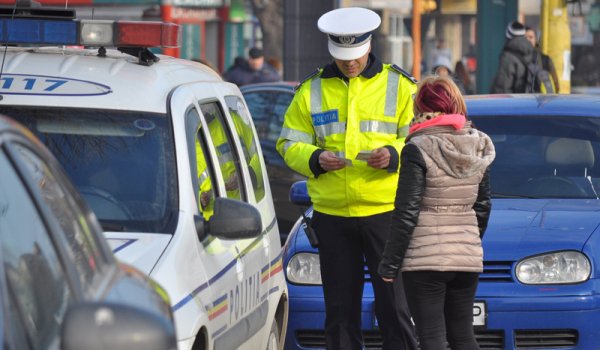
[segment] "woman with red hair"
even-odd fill
[[[415,117],[410,125],[409,134],[401,154],[400,176],[396,194],[391,230],[378,271],[381,277],[387,282],[393,282],[401,270],[406,295],[422,350],[434,350],[445,349],[446,340],[453,350],[479,349],[473,333],[473,303],[479,275],[483,268],[483,252],[481,242],[488,220],[491,208],[488,168],[495,156],[494,144],[486,134],[473,128],[470,121],[466,120],[466,104],[456,84],[448,77],[430,76],[420,83],[414,102]]]

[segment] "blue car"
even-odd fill
[[[480,275],[474,310],[474,329],[481,349],[600,349],[600,343],[600,119],[600,96],[572,95],[491,95],[467,97],[468,115],[476,127],[491,136],[498,154],[491,168],[493,207],[489,225],[483,240],[484,256],[484,272]],[[325,348],[324,327],[325,312],[317,251],[310,246],[303,222],[298,219],[285,245],[284,265],[289,288],[290,312],[285,350]],[[366,349],[379,349],[382,345],[374,314],[372,285],[366,281],[364,289],[362,322]],[[292,201],[298,204],[310,205],[305,182],[294,184],[290,193]],[[365,276],[371,280],[365,267]]]

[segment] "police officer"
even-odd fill
[[[375,12],[362,8],[339,8],[324,14],[318,21],[318,28],[328,35],[328,46],[333,62],[316,71],[298,86],[294,97],[286,113],[282,131],[276,147],[291,168],[308,177],[308,189],[314,208],[312,224],[319,242],[319,253],[326,312],[325,328],[327,349],[364,349],[361,328],[361,307],[364,278],[364,263],[368,266],[375,294],[375,311],[382,334],[384,350],[416,349],[416,342],[402,286],[387,284],[377,275],[377,268],[389,230],[399,172],[399,158],[413,113],[413,95],[416,90],[415,79],[396,66],[382,63],[370,52],[372,31],[379,27],[381,20]]]

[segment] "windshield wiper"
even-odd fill
[[[535,199],[539,199],[539,197],[525,195],[517,194],[502,193],[496,192],[491,192],[492,199],[493,198],[516,198]]]
[[[595,189],[594,185],[592,181],[592,177],[588,175],[587,177],[586,175],[586,179],[590,186],[597,200],[599,200],[600,198],[598,195],[597,191]]]

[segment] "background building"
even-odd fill
[[[373,50],[383,61],[397,64],[407,70],[423,75],[429,74],[435,59],[440,55],[446,55],[453,67],[459,61],[467,68],[477,92],[487,94],[497,68],[498,59],[505,40],[504,32],[506,24],[515,19],[539,30],[543,51],[550,54],[560,70],[561,85],[572,85],[574,92],[589,91],[600,84],[600,0],[509,0],[499,1],[477,0],[59,0],[36,0],[44,6],[68,6],[76,9],[79,18],[143,20],[161,20],[175,22],[182,26],[182,46],[178,49],[169,49],[164,53],[188,59],[200,59],[207,62],[220,72],[228,69],[237,56],[247,56],[248,49],[253,46],[263,47],[266,58],[275,58],[283,63],[284,80],[297,81],[330,61],[325,35],[318,31],[316,23],[321,14],[338,7],[360,6],[373,9],[382,16],[382,24],[374,36]],[[417,41],[413,38],[412,27],[414,17],[413,4],[420,5],[420,35]],[[0,4],[13,5],[15,0],[0,0]],[[419,55],[415,54],[413,47],[420,47]]]

